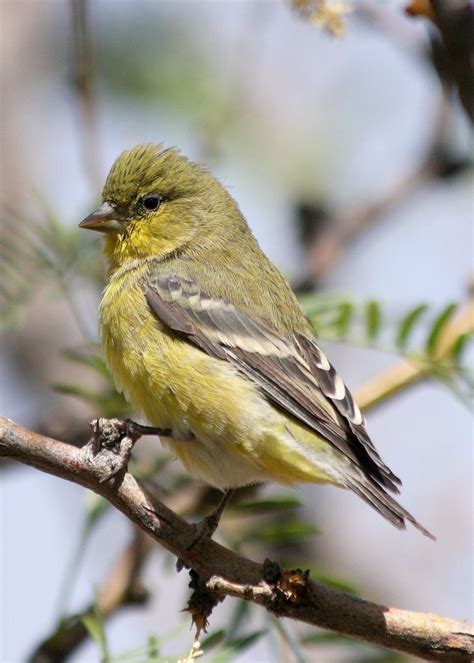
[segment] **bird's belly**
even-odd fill
[[[164,442],[168,445],[190,474],[221,490],[265,482],[273,478],[270,473],[256,463],[254,459],[248,459],[243,456],[231,445],[222,441],[217,442],[212,439],[199,439],[195,438],[187,441],[182,441],[166,438]]]
[[[302,426],[288,419],[268,402],[255,386],[224,361],[212,358],[184,342],[179,354],[179,361],[170,362],[169,352],[162,350],[168,339],[162,340],[161,347],[156,338],[152,350],[146,348],[143,353],[144,361],[130,362],[130,354],[127,361],[115,360],[108,362],[114,378],[130,404],[154,426],[173,429],[173,438],[163,439],[190,473],[221,489],[248,485],[271,480],[287,485],[299,482],[336,482],[328,461],[328,445]]]

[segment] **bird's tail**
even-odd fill
[[[405,519],[409,522],[426,536],[433,540],[437,539],[427,530],[406,510],[390,495],[383,488],[373,481],[364,477],[350,477],[346,482],[347,486],[396,527],[399,529],[406,529]]]

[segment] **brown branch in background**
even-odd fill
[[[406,201],[408,197],[435,176],[439,175],[444,166],[443,160],[444,140],[449,118],[449,102],[444,92],[441,97],[434,123],[431,139],[419,164],[410,172],[401,176],[399,180],[392,184],[375,200],[353,210],[340,214],[327,223],[322,231],[314,235],[306,252],[306,274],[299,289],[305,289],[319,283],[341,258],[353,240],[387,217],[392,210]]]
[[[423,15],[431,21],[436,28],[431,37],[431,51],[416,49],[422,58],[427,59],[440,78],[440,102],[435,116],[431,138],[420,161],[413,170],[394,183],[375,200],[356,209],[341,213],[333,217],[326,214],[324,226],[318,230],[317,224],[319,209],[315,206],[316,214],[313,220],[316,231],[309,239],[309,245],[306,251],[306,273],[297,290],[310,290],[321,281],[340,259],[352,241],[377,223],[384,220],[391,211],[403,203],[418,190],[432,179],[451,176],[471,165],[469,158],[450,154],[447,148],[451,90],[455,87],[459,93],[460,100],[469,119],[474,123],[474,10],[469,0],[410,0],[405,10],[409,14],[415,16]],[[360,14],[387,32],[386,12],[379,12],[373,7],[366,6],[359,10]],[[404,51],[408,48],[406,35],[396,31],[398,40],[404,39],[401,45]],[[307,226],[311,220],[305,208]],[[305,219],[300,217],[300,222],[305,223]]]
[[[374,406],[400,391],[408,386],[428,377],[431,371],[431,366],[424,359],[419,362],[404,360],[393,367],[371,379],[356,392],[356,400],[360,407],[365,410]],[[449,323],[443,331],[433,359],[438,362],[448,357],[461,334],[474,332],[474,297],[470,301],[457,317]]]
[[[469,0],[430,0],[435,22],[441,34],[441,39],[445,52],[445,71],[448,77],[458,90],[460,100],[469,119],[474,125],[474,8]]]
[[[104,458],[94,457],[90,443],[81,449],[37,434],[4,418],[0,418],[0,456],[11,458],[59,477],[89,488],[106,499],[134,523],[196,572],[210,594],[220,599],[228,595],[235,596],[262,606],[274,614],[334,631],[429,660],[446,662],[471,661],[474,654],[474,631],[465,623],[432,615],[399,610],[375,604],[311,581],[301,572],[268,573],[264,566],[236,554],[211,540],[203,540],[190,547],[195,540],[195,529],[140,486],[131,474],[127,473],[110,481],[103,481]]]
[[[66,618],[59,623],[52,634],[38,645],[28,659],[29,663],[46,663],[50,662],[59,663],[64,660],[90,636],[83,621],[98,609],[103,619],[107,619],[124,607],[135,605],[140,605],[146,602],[148,595],[139,578],[144,564],[155,544],[151,538],[146,536],[142,530],[135,529],[134,536],[131,542],[125,549],[113,567],[109,576],[98,593],[95,603],[79,613]]]
[[[72,83],[77,104],[80,126],[82,155],[85,172],[93,191],[97,190],[101,181],[101,174],[99,170],[99,133],[97,121],[97,109],[94,83],[95,75],[95,67],[92,42],[90,31],[89,12],[89,0],[70,0],[71,4],[73,36],[72,43]]]
[[[432,48],[432,61],[444,86],[455,87],[458,92],[461,103],[470,121],[474,124],[474,9],[469,0],[410,0],[406,7],[406,13],[410,16],[417,17],[422,16],[429,20],[438,30],[432,34],[431,44]]]

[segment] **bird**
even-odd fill
[[[122,152],[113,164],[102,191],[102,204],[78,225],[105,234],[104,251],[107,262],[107,280],[99,308],[99,327],[104,358],[116,386],[136,412],[168,436],[162,438],[189,473],[223,492],[223,499],[201,532],[211,537],[227,502],[236,488],[273,481],[287,487],[303,483],[325,483],[351,490],[398,529],[405,529],[407,521],[429,538],[435,538],[394,498],[402,482],[382,460],[368,434],[366,421],[345,383],[317,344],[314,330],[286,279],[263,252],[238,206],[225,187],[204,166],[190,160],[177,149],[147,143]]]

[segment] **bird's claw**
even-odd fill
[[[196,532],[190,544],[186,548],[186,550],[190,550],[203,541],[207,539],[211,539],[217,528],[219,523],[219,515],[214,512],[208,516],[192,526]],[[176,562],[176,570],[178,573],[184,568],[190,568],[181,558],[178,558]]]
[[[220,519],[215,512],[193,525],[195,532],[195,536],[192,542],[187,548],[188,550],[193,548],[202,541],[206,539],[211,539],[215,532],[219,524]]]

